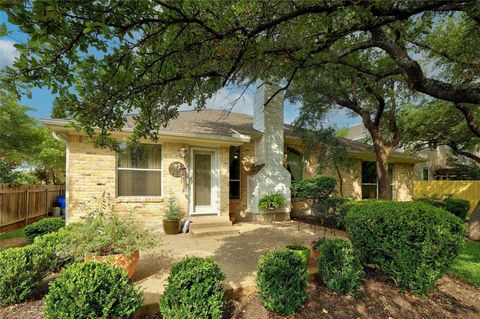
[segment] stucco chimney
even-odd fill
[[[276,94],[270,101],[269,98],[279,90],[277,86],[267,82],[257,82],[254,98],[254,105],[253,128],[263,133],[255,142],[255,156],[257,164],[266,164],[256,175],[250,176],[248,181],[249,197],[249,211],[253,213],[259,213],[258,204],[259,199],[269,192],[279,192],[287,198],[287,202],[282,212],[290,212],[290,206],[291,202],[290,189],[291,178],[290,174],[283,165],[284,155],[284,96],[283,92]]]

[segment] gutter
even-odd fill
[[[69,146],[68,139],[65,135],[61,134],[57,134],[56,132],[52,131],[51,130],[51,135],[57,140],[65,144],[66,148],[66,160],[65,175],[66,173],[65,180],[65,206],[66,204],[65,213],[65,223],[68,224],[69,216],[68,212],[69,208],[69,156]]]

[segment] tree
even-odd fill
[[[65,163],[65,148],[63,144],[53,138],[47,128],[43,127],[37,125],[36,121],[29,117],[26,113],[30,108],[20,105],[15,96],[0,89],[0,182],[5,183],[33,183],[39,181],[43,181],[47,183],[57,183],[62,180],[58,175],[64,171]]]
[[[452,109],[446,101],[433,100],[427,101],[423,100],[405,109],[400,115],[400,120],[405,132],[402,142],[407,148],[413,148],[419,150],[434,146],[446,145],[450,148],[454,155],[458,157],[465,157],[472,161],[480,168],[480,138],[470,131],[460,111]],[[475,122],[480,123],[480,117],[478,117]]]

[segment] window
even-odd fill
[[[240,160],[241,156],[240,151],[240,147],[230,146],[229,163],[229,199],[240,199]]]
[[[378,198],[378,186],[376,166],[376,162],[362,161],[362,198],[366,199],[371,198]],[[388,172],[390,180],[390,199],[395,198],[394,193],[394,179],[393,164],[388,164]]]
[[[162,196],[162,149],[161,145],[145,144],[129,146],[125,143],[121,143],[118,153],[117,186],[118,196]]]
[[[291,176],[291,181],[294,182],[299,181],[303,179],[304,168],[304,164],[303,155],[299,152],[296,150],[292,148],[287,146],[287,160],[286,167],[289,172],[290,172]]]
[[[428,168],[424,168],[423,171],[423,179],[424,181],[428,181],[429,179],[429,170]]]

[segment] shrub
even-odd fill
[[[66,267],[60,274],[58,278],[49,284],[49,292],[45,298],[45,312],[46,318],[124,318],[132,317],[142,304],[142,294],[129,280],[126,274],[120,268],[104,263],[78,263]]]
[[[447,197],[444,201],[444,209],[450,212],[464,221],[470,208],[470,204],[469,201],[462,199]]]
[[[336,225],[338,229],[344,230],[346,229],[345,220],[347,215],[350,210],[355,204],[359,203],[359,201],[352,201],[354,200],[346,202],[345,203],[339,206],[337,210],[336,221]]]
[[[259,296],[262,303],[267,309],[285,315],[291,314],[307,301],[307,270],[303,260],[295,253],[286,249],[264,253],[260,259],[258,264],[257,279],[257,286],[259,290]]]
[[[339,239],[334,239],[328,240],[318,246],[318,250],[321,254],[317,260],[317,266],[324,284],[330,289],[340,294],[348,294],[355,293],[360,286],[360,282],[364,274],[362,266],[360,262],[356,251],[347,241]]]
[[[34,242],[35,237],[43,235],[49,233],[57,231],[65,226],[65,221],[60,218],[45,218],[40,220],[25,227],[25,235],[27,240],[30,244]]]
[[[271,206],[272,207],[276,209],[279,208],[285,204],[286,200],[284,196],[277,192],[278,193],[270,193],[266,195],[261,198],[258,205],[260,209],[264,210],[268,210]]]
[[[346,218],[347,231],[354,247],[356,247],[361,255],[362,260],[368,263],[376,264],[397,283],[417,294],[425,294],[433,289],[437,280],[447,269],[449,265],[457,255],[465,233],[463,222],[458,218],[443,210],[423,203],[411,202],[367,201],[353,205]]]
[[[218,265],[213,259],[207,258],[187,257],[173,266],[168,280],[168,284],[160,301],[160,307],[162,318],[222,318],[224,299],[223,281],[225,277]]]
[[[310,207],[314,207],[316,205],[320,205],[320,208],[326,208],[326,201],[334,191],[336,184],[336,180],[334,177],[326,176],[318,176],[313,178],[301,180],[291,185],[292,196],[300,199],[305,200]]]
[[[34,246],[27,246],[20,248],[10,248],[0,252],[0,306],[3,306],[24,301],[37,292],[41,284],[43,278],[50,267],[49,259],[44,250]]]
[[[326,199],[326,204],[328,211],[335,214],[338,210],[340,206],[344,204],[353,200],[353,199],[349,197],[336,196],[332,196]]]
[[[67,248],[71,236],[70,231],[70,227],[68,226],[63,228],[56,232],[49,233],[41,236],[37,236],[34,240],[33,245],[43,248],[48,255],[51,261],[52,266],[51,271],[54,271],[63,266],[73,261],[73,256],[69,252]]]

